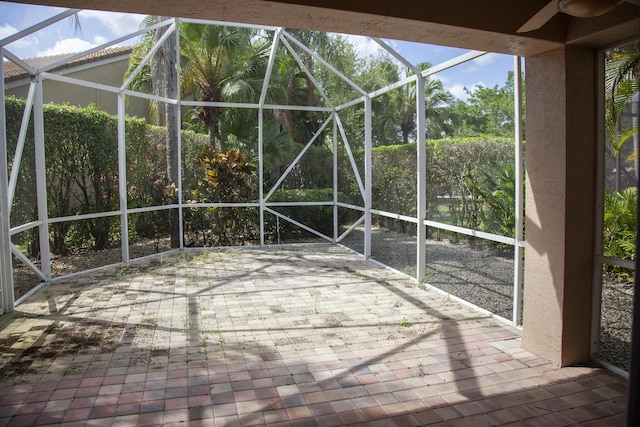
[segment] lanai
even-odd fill
[[[349,12],[336,15],[325,9],[307,9],[303,6],[290,7],[274,2],[267,4],[251,3],[243,12],[251,22],[277,21],[312,27],[319,25],[331,29],[353,19],[363,25],[376,23],[380,26],[368,26],[364,32],[396,33],[404,31],[407,38],[420,38],[424,41],[452,41],[470,47],[486,46],[490,50],[521,54],[526,57],[528,98],[527,138],[532,149],[528,150],[528,170],[530,186],[527,209],[528,255],[525,270],[525,285],[531,288],[530,311],[525,298],[524,344],[533,351],[551,359],[562,366],[589,359],[592,293],[584,290],[584,283],[591,283],[591,266],[594,261],[592,228],[595,221],[593,192],[595,171],[594,152],[572,141],[590,141],[587,147],[595,147],[597,130],[582,124],[595,122],[597,105],[593,90],[596,78],[596,50],[626,40],[637,34],[637,15],[631,5],[626,5],[614,14],[588,23],[561,15],[546,28],[533,35],[515,35],[518,25],[543,5],[533,4],[509,14],[490,13],[483,5],[464,4],[465,16],[484,17],[471,23],[447,8],[461,5],[441,5],[428,12],[420,9],[418,15],[435,24],[428,27],[414,19],[404,26],[393,25],[408,17],[401,12],[387,14],[385,8],[378,5],[363,5],[359,12],[369,12],[373,15],[360,15]],[[199,13],[220,19],[232,19],[239,11],[233,7],[221,8],[217,2],[210,11],[200,5],[180,4],[183,14]],[[525,316],[527,312],[533,314],[544,313],[545,323]],[[92,1],[91,6],[107,9],[114,6]],[[140,3],[128,9],[144,11],[147,4]],[[399,18],[381,18],[375,13],[394,16]],[[550,157],[559,160],[559,164],[547,163]],[[504,10],[510,10],[510,4],[503,2]],[[557,150],[557,156],[550,154]]]

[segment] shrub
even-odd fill
[[[634,186],[619,192],[609,191],[605,192],[604,205],[603,250],[604,256],[626,260],[635,260],[636,236],[637,192]],[[621,280],[626,281],[632,281],[633,277],[629,274],[628,270],[612,265],[606,265],[604,270],[615,275]]]
[[[195,162],[200,173],[201,178],[194,183],[190,191],[191,198],[190,202],[197,203],[240,202],[252,200],[254,194],[251,182],[255,167],[247,161],[246,155],[233,150],[223,153],[217,152],[212,148],[208,146],[203,148]],[[254,210],[248,210],[238,207],[211,207],[209,208],[190,208],[185,213],[185,229],[189,235],[188,244],[197,246],[222,245],[235,245],[255,238],[256,221],[251,214]]]
[[[470,185],[475,196],[479,198],[483,204],[481,224],[481,229],[487,232],[504,236],[511,237],[515,236],[515,188],[516,183],[515,168],[513,164],[503,163],[483,171],[479,181]]]
[[[48,215],[53,218],[80,214],[110,212],[118,209],[119,204],[118,189],[117,119],[109,115],[94,105],[84,108],[67,105],[45,104],[43,111],[44,117]],[[63,222],[51,224],[51,252],[66,254],[71,246],[81,246],[89,244],[98,250],[108,246],[111,235],[111,217],[101,217],[78,222]],[[73,233],[69,234],[74,227]]]
[[[117,134],[118,118],[104,112],[94,105],[82,108],[69,105],[46,104],[43,109],[44,119],[48,215],[52,218],[91,213],[113,212],[119,210],[118,143]],[[169,203],[164,190],[166,184],[166,138],[164,129],[149,125],[142,119],[125,117],[128,202],[129,208],[163,205]],[[50,246],[53,253],[65,254],[74,248],[90,246],[96,249],[104,248],[119,237],[119,217],[113,216],[85,220],[54,223],[50,225]],[[33,122],[32,117],[26,138],[11,216],[11,224],[23,224],[37,219],[34,149]],[[131,236],[155,237],[168,231],[168,210],[132,216],[130,227]],[[25,100],[9,97],[5,98],[8,152],[14,154],[25,105]],[[200,150],[208,139],[206,135],[197,135],[191,132],[182,132],[184,171],[194,157],[184,157]],[[30,255],[38,257],[39,247],[37,228],[14,237],[14,242],[28,246]],[[193,174],[186,173],[186,179],[193,179]],[[10,163],[14,156],[8,155]]]
[[[427,186],[430,192],[427,197],[429,208],[428,212],[437,213],[442,209],[439,200],[447,200],[446,208],[451,224],[473,229],[480,229],[482,225],[483,211],[484,205],[478,194],[474,191],[485,177],[483,171],[505,164],[514,164],[514,148],[513,141],[505,138],[487,137],[478,138],[463,138],[452,140],[427,141]],[[438,208],[434,209],[434,203]]]
[[[310,146],[296,165],[290,172],[282,183],[282,188],[290,189],[309,188],[326,188],[332,186],[333,180],[333,153],[324,147]],[[268,158],[264,166],[264,178],[265,188],[271,188],[302,150],[305,145],[297,143],[292,143],[292,147],[290,151],[283,153],[281,157],[267,156]]]
[[[60,217],[91,213],[113,212],[119,210],[117,118],[107,114],[95,106],[84,108],[48,104],[45,108],[45,139],[49,217]],[[447,222],[470,228],[478,228],[503,234],[512,228],[510,177],[490,176],[491,165],[508,174],[503,165],[513,163],[513,142],[505,139],[476,138],[427,141],[427,216],[435,220],[445,209]],[[257,199],[255,168],[239,152],[215,153],[209,148],[208,136],[182,131],[182,183],[184,202],[237,202]],[[164,128],[147,125],[144,120],[126,117],[126,143],[128,207],[133,208],[172,204],[171,186],[166,177],[166,134]],[[376,147],[373,151],[372,202],[375,209],[415,216],[416,204],[416,144],[404,145]],[[256,238],[259,227],[257,208],[204,208],[185,210],[185,229],[193,235],[206,236],[190,241],[193,245],[227,244]],[[308,150],[274,194],[270,201],[332,201],[333,165],[332,151],[322,146],[312,146]],[[90,246],[100,250],[119,237],[118,216],[71,221],[51,224],[51,250],[56,253],[66,253],[71,247]],[[37,219],[35,198],[25,196],[35,193],[35,164],[33,158],[33,132],[29,131],[16,192],[21,194],[13,201],[11,224],[21,224]],[[333,209],[328,206],[278,207],[280,212],[326,235],[332,235]],[[130,216],[130,236],[157,237],[169,232],[171,209]],[[338,162],[340,200],[349,203],[362,204],[357,184],[345,152],[340,150]],[[270,188],[304,146],[296,143],[292,150],[264,165],[265,188]],[[10,151],[14,149],[25,103],[21,100],[7,97],[7,131]],[[33,256],[38,252],[37,233],[33,231],[16,237],[31,239],[27,242]],[[360,172],[364,171],[364,152],[354,152]],[[267,232],[273,234],[276,229],[272,216],[268,216]],[[287,227],[293,239],[300,236],[299,227]]]
[[[496,165],[514,164],[514,148],[513,141],[506,138],[488,137],[479,138],[463,138],[427,141],[426,150],[427,169],[426,178],[427,217],[467,228],[482,229],[485,202],[477,190],[486,178],[484,171],[504,167]],[[372,205],[377,209],[409,215],[415,215],[417,175],[416,170],[416,144],[403,144],[402,145],[374,147],[372,153],[373,168],[372,181]],[[349,161],[343,160],[342,164],[340,190],[348,194],[355,194],[359,192]],[[355,155],[359,170],[364,171],[364,151],[358,151]]]
[[[304,205],[306,206],[285,206],[273,208],[274,210],[323,234],[331,237],[333,233],[333,206],[326,205],[318,206]],[[333,191],[330,187],[322,189],[309,189],[281,190],[274,192],[269,201],[272,202],[308,202],[333,201]],[[273,215],[269,215],[265,217],[265,233],[269,235],[271,239],[275,239],[278,234],[282,240],[297,240],[307,232],[295,226],[280,227],[279,231],[276,219]]]

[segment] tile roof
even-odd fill
[[[116,47],[106,48],[84,56],[55,68],[55,71],[72,68],[78,66],[107,59],[130,54],[132,49],[132,46]],[[3,61],[5,82],[19,80],[28,76],[28,73],[21,67],[10,61]],[[46,65],[54,63],[59,61],[74,54],[74,53],[30,58],[23,59],[26,63],[35,68],[38,69]]]

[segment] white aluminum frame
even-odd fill
[[[595,212],[595,226],[593,276],[592,299],[591,334],[591,345],[590,352],[592,360],[602,366],[628,379],[630,373],[622,369],[612,365],[598,358],[600,343],[603,278],[603,268],[605,264],[616,266],[631,270],[637,274],[635,261],[609,257],[603,255],[604,207],[605,183],[605,147],[606,141],[605,104],[605,53],[606,49],[602,49],[597,55],[597,103],[598,107],[597,122],[597,140]],[[637,158],[634,163],[637,173],[639,172]]]
[[[377,43],[405,66],[412,74],[384,88],[368,93],[349,78],[282,28],[223,22],[176,18],[168,19],[37,70],[9,51],[3,46],[79,12],[74,8],[0,41],[0,55],[16,63],[33,76],[10,177],[0,173],[0,241],[2,245],[0,269],[2,310],[12,311],[27,295],[14,302],[11,268],[11,253],[35,271],[45,284],[78,274],[52,278],[48,244],[49,224],[108,216],[120,216],[122,261],[113,265],[131,263],[129,248],[128,214],[178,208],[181,232],[180,248],[166,253],[184,250],[183,228],[183,208],[234,207],[258,207],[260,222],[260,245],[264,246],[264,216],[266,212],[295,225],[334,244],[341,241],[358,226],[364,225],[364,258],[371,259],[372,214],[417,224],[416,280],[423,281],[426,273],[426,245],[427,227],[437,228],[515,246],[514,299],[514,319],[501,319],[517,326],[520,322],[522,251],[524,245],[522,233],[522,185],[516,185],[516,213],[517,229],[515,237],[506,237],[427,220],[426,214],[426,127],[424,86],[426,78],[486,54],[479,51],[471,51],[423,71],[419,70],[381,39],[373,38]],[[242,203],[183,203],[181,171],[178,186],[179,197],[177,204],[129,209],[127,200],[126,163],[125,96],[190,107],[203,106],[252,109],[258,114],[258,201]],[[113,211],[49,219],[47,211],[43,118],[42,113],[42,81],[48,79],[117,94],[118,136],[119,210]],[[201,102],[167,98],[128,89],[134,77],[168,37],[176,37],[176,49],[180,52],[180,22],[254,28],[273,32],[271,52],[259,103]],[[417,192],[415,217],[374,209],[372,205],[372,99],[415,81],[416,87],[417,139],[416,184]],[[271,109],[326,112],[329,116],[269,191],[264,190],[263,149],[263,112]],[[162,27],[168,28],[136,69],[120,87],[112,87],[54,73],[56,67],[102,49]],[[315,141],[330,125],[333,145],[333,200],[310,202],[273,202],[269,199]],[[279,45],[288,51],[306,74],[322,96],[325,106],[272,105],[265,102],[268,85]],[[38,220],[10,228],[9,219],[32,104],[34,108]],[[361,95],[335,107],[297,53],[300,49],[335,74]],[[288,206],[333,206],[333,233],[329,237],[273,209]],[[340,111],[354,106],[364,109],[364,180],[358,168],[340,117]],[[338,201],[338,151],[340,141],[345,149],[362,198],[362,206]],[[39,227],[42,255],[40,270],[11,243],[9,236]],[[521,89],[520,79],[516,78],[516,174],[521,183],[522,173]],[[338,208],[352,209],[363,214],[339,235]],[[6,170],[6,135],[3,105],[0,145],[0,166]],[[520,59],[516,58],[514,63],[515,75],[520,77]],[[177,79],[179,83],[181,71],[178,63]]]
[[[515,325],[520,325],[522,321],[523,287],[524,281],[523,261],[524,239],[524,203],[523,184],[524,178],[523,115],[522,73],[522,59],[519,57],[514,57],[514,87],[515,147],[515,179],[516,183],[515,192],[515,225],[514,260],[514,283],[513,306],[513,315],[512,320]]]
[[[0,106],[0,217],[0,314],[6,311],[10,312],[15,310],[15,305],[11,253],[10,224],[10,218],[9,183],[6,171],[8,170],[7,153],[7,145],[6,122],[5,104],[3,101]],[[0,85],[1,92],[4,96],[4,67],[0,72],[2,78]],[[0,44],[0,57],[3,53],[3,48]]]

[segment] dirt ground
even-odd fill
[[[88,249],[79,250],[71,253],[67,256],[53,255],[51,265],[53,278],[88,270],[121,262],[122,258],[121,246],[117,245],[99,251]],[[16,300],[24,295],[39,284],[41,280],[29,267],[19,261],[14,260],[14,295]],[[161,239],[141,239],[130,243],[130,258],[133,259],[170,250],[170,241],[168,237]],[[40,267],[40,262],[35,262],[36,266]]]

